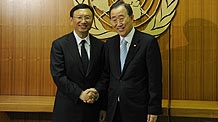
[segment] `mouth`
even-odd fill
[[[85,25],[80,25],[78,26],[82,29],[85,29],[89,26]]]
[[[124,27],[115,28],[119,31],[123,31],[124,29]]]

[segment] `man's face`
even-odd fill
[[[123,37],[127,36],[129,32],[130,32],[133,27],[133,15],[131,16],[129,16],[127,11],[125,7],[122,5],[118,6],[117,8],[113,8],[111,11],[111,23],[113,28],[119,35]]]
[[[87,35],[89,30],[91,29],[92,24],[93,20],[93,16],[91,10],[87,9],[89,8],[85,8],[83,9],[79,9],[75,11],[74,10],[73,17],[71,17],[71,20],[73,27],[78,35],[80,36],[81,35],[85,35],[83,34]]]

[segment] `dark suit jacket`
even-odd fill
[[[84,73],[83,69],[80,55],[78,49],[75,37],[73,33],[70,33],[56,40],[52,43],[50,68],[53,79],[57,87],[57,91],[56,96],[53,113],[53,122],[97,122],[99,119],[99,111],[102,104],[100,98],[97,103],[91,104],[87,104],[82,102],[79,97],[82,91],[88,88],[93,88],[96,84],[97,80],[98,80],[103,68],[104,54],[104,43],[91,35],[90,36],[90,62],[88,70],[86,74]]]
[[[124,122],[147,122],[147,114],[152,114],[156,115],[161,114],[162,108],[161,109],[162,89],[162,70],[160,50],[157,41],[154,37],[136,30],[133,37],[127,56],[124,67],[123,72],[121,72],[120,65],[120,39],[119,34],[107,40],[105,47],[105,61],[106,63],[103,75],[102,75],[101,79],[96,86],[96,90],[100,91],[108,89],[108,99],[107,118],[107,122],[112,122],[115,113],[117,102],[118,95],[120,97],[120,101],[119,103],[121,111],[121,115]]]

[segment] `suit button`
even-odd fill
[[[119,81],[122,82],[122,80]]]

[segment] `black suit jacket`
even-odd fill
[[[101,107],[101,98],[97,102],[93,104],[87,104],[82,102],[79,97],[82,91],[88,88],[93,88],[96,84],[97,80],[98,80],[103,68],[104,56],[104,43],[91,35],[90,36],[90,61],[87,73],[85,74],[83,70],[81,59],[78,49],[75,37],[73,33],[70,33],[52,42],[51,55],[50,68],[53,79],[57,87],[57,91],[56,96],[53,113],[53,122],[97,122],[99,118],[99,111]]]
[[[121,111],[121,115],[124,122],[147,122],[147,114],[155,114],[153,115],[161,114],[162,108],[161,109],[162,89],[162,68],[160,51],[157,40],[153,36],[140,32],[136,30],[133,37],[127,56],[124,67],[123,72],[121,72],[120,65],[120,39],[119,34],[107,40],[105,47],[105,61],[106,63],[103,75],[102,75],[101,79],[96,86],[96,90],[100,91],[108,89],[108,99],[107,118],[107,122],[112,122],[115,113],[117,102],[118,96],[120,96],[120,101],[119,103]]]

